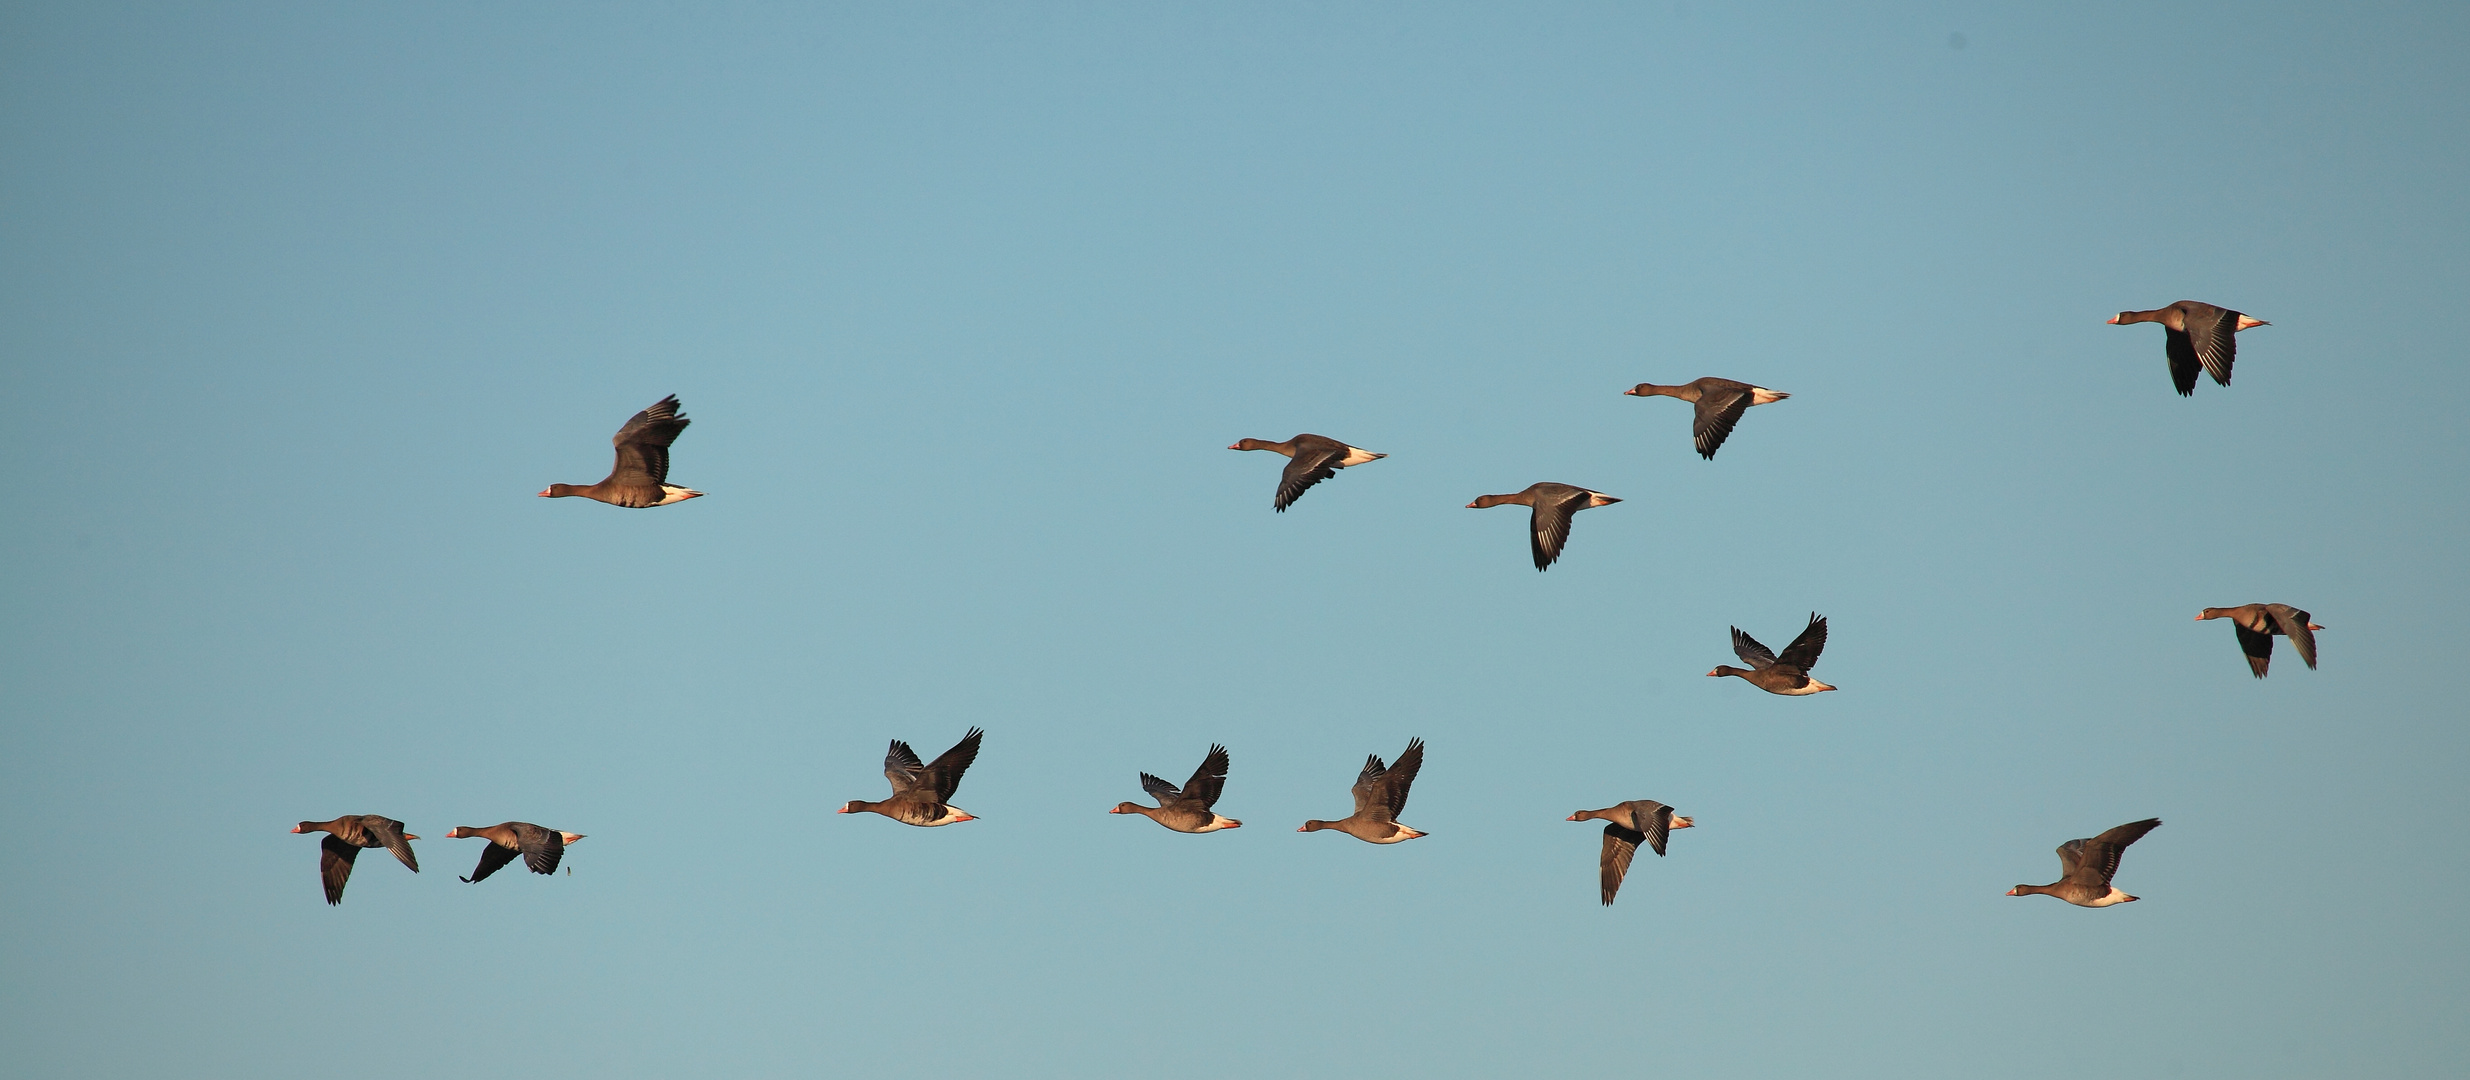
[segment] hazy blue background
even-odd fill
[[[0,1058],[25,1077],[2005,1076],[2436,1077],[2470,1073],[2462,603],[2470,591],[2470,383],[2454,340],[2470,273],[2470,16],[2464,8],[1807,6],[1441,5],[300,5],[10,5],[0,13],[0,382],[11,404],[0,591]],[[672,476],[711,497],[649,513],[531,494],[605,473],[612,430],[670,391],[692,416]],[[984,820],[929,832],[829,811],[880,792],[888,737],[936,754],[974,723],[990,735],[957,800]],[[2184,297],[2253,312],[2233,387],[2171,392],[2159,329],[2102,320]],[[1292,828],[1346,812],[1355,769],[1415,734],[1432,748],[1407,815],[1432,840],[1385,849]],[[1194,838],[1104,814],[1148,770],[1181,779],[1213,739],[1233,747],[1229,834]],[[1706,677],[1736,623],[1780,648],[1813,609],[1833,617],[1824,697],[1788,700]],[[2000,892],[2056,876],[2058,842],[2157,814],[2119,879],[2146,902],[2098,912]],[[1593,883],[1599,828],[1563,814],[1646,796],[1699,818],[1604,911]],[[332,910],[295,821],[369,811],[426,835],[418,877],[373,852]],[[2227,625],[2190,622],[2199,607],[2272,600],[2316,613],[2324,667],[2250,679]],[[560,875],[460,884],[479,848],[444,831],[514,818],[587,833]],[[1748,415],[1713,464],[1690,452],[1686,405],[1617,391],[1717,374],[1793,393]],[[1461,507],[1548,478],[1609,491],[1548,575],[1529,568],[1522,511]],[[1306,430],[1389,453],[1271,514],[1278,459],[1222,447]]]

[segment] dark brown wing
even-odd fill
[[[890,742],[884,765],[886,777],[890,784],[894,795],[899,796],[919,787],[923,781],[925,767],[910,746],[902,740],[895,739]]]
[[[2263,678],[2267,675],[2272,649],[2272,635],[2268,632],[2256,631],[2234,622],[2234,628],[2239,644],[2249,663],[2254,677]]]
[[[1197,801],[1203,809],[1212,809],[1221,795],[1230,764],[1229,752],[1221,745],[1213,744],[1201,764],[1182,788],[1181,793],[1184,798]]]
[[[960,741],[937,758],[925,771],[926,785],[936,793],[938,801],[947,802],[952,798],[963,775],[978,754],[983,735],[983,731],[973,726]]]
[[[1155,775],[1144,772],[1139,774],[1144,790],[1163,807],[1171,802],[1184,800],[1183,790]]]
[[[1389,819],[1394,821],[1403,810],[1411,787],[1423,761],[1424,745],[1420,738],[1412,738],[1396,762],[1376,780],[1374,794],[1386,811]]]
[[[475,870],[471,876],[461,879],[468,883],[476,883],[485,879],[512,862],[519,852],[515,849],[502,846],[492,840],[485,845]]]
[[[1806,627],[1787,647],[1778,659],[1779,663],[1792,666],[1804,672],[1812,668],[1825,646],[1827,635],[1827,619],[1812,613]]]
[[[1531,518],[1531,550],[1536,568],[1542,572],[1559,558],[1568,538],[1574,513],[1588,503],[1592,494],[1582,489],[1575,489],[1566,495],[1555,497],[1539,492],[1534,503]]]
[[[1368,755],[1366,763],[1351,791],[1355,806],[1354,816],[1375,819],[1388,811],[1379,791],[1379,782],[1389,769],[1379,754]]]
[[[403,832],[405,823],[375,815],[363,816],[362,825],[364,837],[386,848],[408,868],[417,873],[419,869],[415,855]]]
[[[1752,387],[1731,383],[1723,388],[1704,390],[1695,405],[1693,434],[1696,448],[1703,458],[1711,460],[1753,401]]]
[[[1335,475],[1338,461],[1346,454],[1348,448],[1344,444],[1314,436],[1297,436],[1294,452],[1284,468],[1273,506],[1276,511],[1283,512],[1312,486]]]
[[[2283,604],[2273,603],[2265,605],[2265,610],[2280,633],[2290,638],[2305,663],[2311,670],[2316,667],[2315,642],[2309,627],[2311,620],[2310,614]]]
[[[2182,396],[2191,396],[2197,380],[2200,364],[2188,334],[2183,331],[2169,329],[2165,326],[2165,349],[2174,386]]]
[[[2236,349],[2235,330],[2240,314],[2211,305],[2195,302],[2184,302],[2180,305],[2192,353],[2217,384],[2226,387],[2230,384]]]
[[[2069,846],[2080,848],[2080,863],[2070,869],[2069,877],[2106,890],[2118,868],[2125,848],[2162,824],[2159,818],[2134,822],[2116,827],[2088,840],[2072,841]]]
[[[1602,904],[1608,906],[1612,903],[1630,867],[1639,843],[1646,838],[1642,833],[1615,823],[1608,823],[1604,830],[1602,847],[1599,859],[1601,899]]]
[[[675,395],[670,395],[632,417],[612,439],[616,454],[615,464],[609,480],[623,485],[657,487],[664,483],[669,470],[669,447],[691,420],[677,415],[679,404]]]
[[[355,863],[359,848],[330,834],[321,839],[321,875],[327,902],[331,905],[338,904]]]
[[[1754,669],[1762,670],[1775,664],[1778,660],[1773,653],[1745,632],[1734,626],[1731,630],[1733,647],[1737,657]]]
[[[562,833],[526,823],[517,823],[516,831],[521,851],[528,869],[535,873],[545,875],[554,873],[562,858],[564,843]]]
[[[1632,820],[1650,848],[1660,857],[1665,856],[1673,812],[1672,808],[1652,800],[1639,800],[1632,803]]]

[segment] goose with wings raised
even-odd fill
[[[2055,850],[2062,863],[2062,879],[2048,885],[2019,884],[2009,891],[2007,896],[2050,895],[2078,906],[2100,908],[2141,899],[2119,890],[2111,883],[2126,848],[2163,823],[2157,817],[2121,825],[2094,837],[2071,840]]]
[[[678,414],[679,402],[672,394],[633,416],[612,439],[616,461],[609,476],[594,484],[582,486],[556,483],[537,494],[547,498],[579,496],[630,509],[667,505],[699,497],[704,493],[667,483],[670,446],[691,420]]]
[[[1789,696],[1802,696],[1838,689],[1808,675],[1826,644],[1828,620],[1813,613],[1806,627],[1787,647],[1780,657],[1737,627],[1731,628],[1734,651],[1751,668],[1743,669],[1721,664],[1706,674],[1710,677],[1735,676],[1771,693]]]
[[[1412,738],[1393,766],[1385,764],[1378,755],[1370,755],[1352,790],[1356,810],[1349,817],[1335,821],[1306,820],[1298,832],[1336,830],[1373,844],[1389,844],[1422,837],[1428,834],[1399,822],[1396,817],[1402,813],[1412,784],[1424,759],[1424,744],[1420,738]]]
[[[923,764],[907,742],[892,739],[885,761],[885,774],[892,787],[892,798],[877,802],[850,800],[838,813],[873,812],[912,826],[932,827],[974,820],[974,816],[949,803],[962,777],[977,756],[984,732],[973,726],[958,743],[938,757],[931,765]]]
[[[1159,777],[1145,772],[1139,774],[1143,788],[1159,803],[1154,808],[1129,801],[1119,802],[1109,813],[1142,815],[1173,831],[1198,834],[1242,827],[1242,821],[1217,815],[1213,809],[1223,790],[1230,763],[1229,753],[1223,745],[1212,744],[1199,767],[1181,788]]]

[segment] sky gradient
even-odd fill
[[[35,1077],[1510,1076],[2449,1077],[2470,1072],[2464,712],[2452,685],[2470,531],[2470,381],[2448,322],[2470,284],[2470,15],[2457,6],[1760,7],[1681,5],[13,5],[0,15],[0,367],[17,498],[0,519],[0,1056]],[[532,494],[606,473],[610,432],[668,392],[690,417],[670,477],[710,497],[646,512]],[[974,724],[989,734],[955,801],[983,820],[929,831],[831,810],[881,793],[886,739],[938,753]],[[2253,313],[2232,386],[2171,392],[2160,329],[2102,320],[2186,297]],[[1229,833],[1188,837],[1106,813],[1148,770],[1180,781],[1213,741],[1230,746]],[[1791,700],[1707,677],[1735,624],[1780,650],[1812,610],[1831,617],[1823,696]],[[1357,767],[1430,743],[1405,820],[1432,836],[1381,849],[1294,826],[1344,814]],[[2002,891],[2056,878],[2058,843],[2156,815],[2118,876],[2144,902],[2097,912]],[[1600,908],[1594,826],[1563,815],[1638,797],[1698,818]],[[368,811],[409,822],[425,871],[370,853],[332,910],[296,821]],[[560,875],[459,883],[479,851],[445,830],[512,819],[583,833]],[[1712,374],[1792,393],[1747,415],[1712,463],[1691,452],[1687,405],[1618,392]],[[2286,648],[2261,682],[2202,606],[2291,602],[2327,626],[2312,673]],[[1604,490],[1550,573],[1530,568],[1522,511],[1463,506],[1543,479]],[[1388,454],[1271,513],[1279,458],[1224,447],[1307,430]]]

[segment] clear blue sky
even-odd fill
[[[0,1059],[36,1077],[1512,1076],[2452,1077],[2470,1073],[2464,708],[2459,702],[2470,392],[2454,323],[2470,280],[2470,18],[2460,6],[1761,7],[1630,5],[13,5],[0,15],[0,371],[13,490],[0,520]],[[672,391],[692,415],[672,476],[711,497],[654,512],[532,497],[549,482],[599,479],[624,417]],[[989,735],[957,801],[984,820],[929,832],[830,810],[880,793],[886,739],[938,752],[974,724]],[[2171,392],[2159,329],[2102,320],[2184,297],[2252,312],[2233,387]],[[1431,750],[1405,819],[1432,837],[1385,849],[1292,828],[1344,813],[1355,768],[1414,736]],[[1182,778],[1213,740],[1232,747],[1231,833],[1193,838],[1106,814],[1146,770]],[[1735,624],[1780,647],[1813,609],[1833,618],[1824,696],[1789,700],[1707,677]],[[2145,902],[2101,912],[2000,893],[2055,877],[2057,843],[2154,815],[2119,879]],[[1585,808],[1651,796],[1699,819],[1601,909]],[[365,811],[410,822],[426,871],[370,856],[331,910],[295,821]],[[2195,611],[2285,600],[2322,621],[2322,667],[2250,679],[2228,628]],[[443,833],[511,818],[589,834],[560,875],[460,884],[478,849]],[[1689,452],[1686,406],[1617,391],[1712,374],[1792,392],[1748,416],[1712,464]],[[1529,568],[1521,512],[1462,506],[1542,479],[1608,491],[1549,574]],[[1223,447],[1306,430],[1391,454],[1270,513],[1278,459]]]

